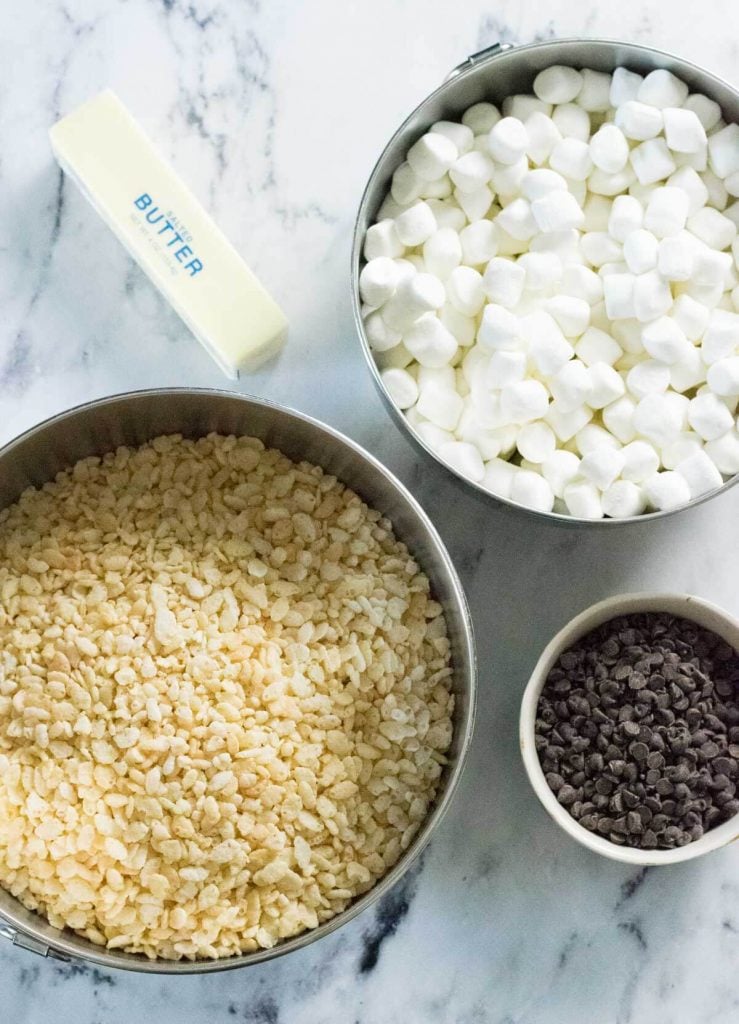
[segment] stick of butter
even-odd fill
[[[155,149],[115,94],[108,89],[56,123],[50,130],[52,149],[61,166],[74,180],[110,228],[229,377],[236,378],[240,369],[253,370],[277,351],[285,339],[287,323],[283,313],[199,203]]]

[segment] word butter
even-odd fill
[[[285,316],[206,212],[152,145],[115,94],[108,89],[53,125],[50,134],[53,151],[62,168],[73,178],[97,211],[224,371],[233,378],[242,370],[253,370],[276,352],[284,341],[287,325]]]

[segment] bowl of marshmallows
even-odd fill
[[[712,497],[739,480],[739,95],[731,86],[688,62],[648,48],[613,42],[584,40],[541,43],[474,56],[409,116],[381,155],[362,198],[355,234],[353,280],[356,317],[363,346],[376,382],[396,418],[422,447],[461,479],[498,501],[566,522],[623,522],[666,515]]]

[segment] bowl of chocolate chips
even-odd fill
[[[540,657],[523,696],[520,719],[520,745],[529,780],[546,810],[571,836],[590,849],[612,859],[647,866],[677,863],[716,849],[739,837],[739,621],[721,608],[691,595],[644,593],[607,598],[578,615],[553,638]]]

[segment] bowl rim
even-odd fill
[[[676,63],[705,77],[713,83],[729,90],[739,96],[739,89],[730,82],[694,62],[668,50],[610,37],[577,37],[567,36],[521,44],[507,44],[489,48],[471,56],[417,103],[388,139],[374,163],[362,193],[355,221],[351,251],[351,300],[355,325],[364,357],[384,404],[397,424],[415,446],[465,486],[488,501],[502,505],[540,521],[552,522],[567,527],[614,528],[618,526],[648,524],[696,507],[725,493],[739,483],[739,473],[733,475],[720,486],[677,507],[628,517],[592,519],[536,510],[494,493],[445,463],[417,432],[393,401],[382,379],[381,372],[368,341],[361,313],[361,298],[359,292],[359,279],[365,230],[361,226],[371,199],[376,177],[388,151],[395,141],[412,123],[425,105],[443,94],[449,86],[499,61],[541,49],[561,45],[576,45],[584,50],[590,47],[623,48],[643,54],[650,54],[662,60]]]
[[[720,635],[739,650],[739,619],[715,603],[691,594],[647,591],[614,595],[589,606],[568,621],[549,641],[537,661],[522,696],[519,719],[519,746],[525,770],[534,792],[547,812],[565,832],[586,848],[610,859],[642,867],[661,866],[683,862],[720,848],[739,838],[739,814],[706,833],[699,839],[674,850],[645,850],[619,846],[600,836],[590,832],[577,822],[559,802],[547,783],[535,746],[535,718],[539,697],[549,672],[559,656],[576,641],[598,626],[620,615],[639,612],[662,611],[690,619]]]
[[[427,513],[410,491],[382,462],[356,442],[321,420],[279,403],[228,389],[164,386],[117,393],[81,403],[55,414],[32,426],[0,447],[0,465],[4,456],[27,439],[81,413],[139,398],[163,399],[175,395],[192,395],[241,401],[246,407],[257,405],[279,416],[285,415],[319,430],[369,464],[384,477],[423,527],[430,543],[445,568],[461,625],[461,641],[469,671],[463,680],[466,691],[466,709],[460,722],[459,748],[454,764],[450,767],[447,786],[440,799],[435,802],[410,845],[390,870],[343,911],[314,928],[277,943],[274,947],[211,960],[150,960],[141,954],[128,954],[95,945],[70,931],[54,929],[43,916],[18,904],[24,913],[33,915],[58,934],[35,934],[24,921],[4,908],[0,908],[0,935],[21,946],[28,938],[28,948],[66,960],[83,960],[104,967],[151,974],[201,974],[235,969],[264,962],[301,949],[339,929],[385,895],[409,869],[429,842],[452,802],[464,770],[473,734],[477,703],[478,670],[472,617],[461,579],[443,540]],[[87,943],[83,950],[78,947],[81,942]]]

